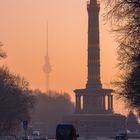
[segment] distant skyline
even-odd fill
[[[74,96],[73,91],[76,87],[84,87],[87,80],[87,26],[87,17],[86,0],[80,0],[77,1],[73,0],[61,0],[57,1],[47,0],[0,0],[0,16],[1,20],[0,25],[0,41],[3,42],[5,51],[6,51],[8,56],[5,60],[1,60],[1,64],[7,64],[12,72],[19,74],[27,79],[30,83],[30,87],[34,89],[38,88],[45,92],[45,76],[42,67],[44,63],[44,59],[46,46],[46,20],[50,21],[49,22],[49,55],[51,58],[51,63],[53,66],[53,70],[50,81],[52,90],[65,91]],[[115,69],[116,60],[115,47],[116,43],[114,43],[111,33],[106,30],[110,29],[105,24],[104,26],[103,18],[100,16],[100,31],[101,65],[101,79],[104,86],[108,86],[109,82],[114,79],[116,74]],[[103,7],[101,4],[101,10],[100,15],[103,13]]]

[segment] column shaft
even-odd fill
[[[110,99],[110,95],[108,95],[108,111],[112,110],[111,109],[111,104]]]
[[[111,110],[113,110],[113,96],[111,94],[110,98],[111,102]]]
[[[80,113],[81,109],[81,96],[77,96],[76,94],[76,113]]]
[[[112,111],[113,106],[112,95],[109,95],[108,98],[108,111]]]
[[[102,96],[102,111],[105,111],[106,105],[104,104],[106,104],[105,100],[105,96]]]

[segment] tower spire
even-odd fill
[[[50,62],[49,54],[49,50],[48,46],[49,48],[48,37],[48,20],[46,23],[46,50],[45,63],[43,69],[46,75],[46,92],[48,92],[50,88],[50,74],[52,70]]]
[[[48,20],[46,23],[46,55],[47,57],[49,53],[48,50]]]

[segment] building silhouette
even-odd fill
[[[99,28],[99,18],[100,4],[95,0],[91,0],[87,2],[88,22],[88,55],[87,80],[86,87],[82,89],[74,89],[76,102],[75,109],[75,113],[71,115],[67,116],[64,117],[64,122],[67,123],[71,123],[75,125],[81,137],[82,136],[88,137],[97,136],[113,136],[117,134],[120,130],[126,130],[125,125],[125,117],[119,114],[114,114],[113,111],[113,100],[112,89],[106,89],[102,87],[102,85],[100,77],[100,59]]]

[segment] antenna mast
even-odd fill
[[[52,70],[50,62],[49,54],[49,50],[48,46],[49,48],[48,35],[48,21],[46,24],[46,50],[45,63],[43,69],[44,73],[45,71],[46,77],[46,91],[47,93],[50,89],[50,74]]]

